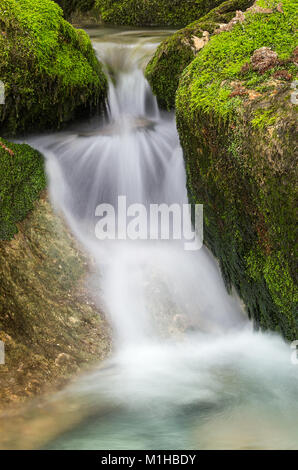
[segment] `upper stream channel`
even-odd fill
[[[168,35],[170,31],[88,28],[94,47],[109,77],[109,96],[108,115],[104,121],[96,118],[72,126],[62,132],[30,137],[27,142],[41,151],[46,159],[50,195],[54,205],[62,210],[74,234],[94,261],[97,273],[89,279],[90,290],[96,295],[113,329],[113,353],[108,360],[49,399],[42,409],[33,407],[27,417],[25,443],[26,448],[74,449],[251,449],[298,448],[298,367],[291,363],[291,348],[277,334],[254,332],[239,300],[227,293],[216,261],[206,248],[187,252],[180,240],[132,241],[99,241],[95,236],[95,209],[101,202],[117,206],[118,195],[127,196],[127,204],[140,203],[147,207],[151,204],[187,204],[185,168],[173,113],[161,112],[143,73],[144,67],[160,41]],[[40,425],[39,413],[47,417],[46,425]]]

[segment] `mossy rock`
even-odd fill
[[[46,179],[44,169],[44,163],[42,155],[27,145],[12,144],[0,138],[0,240],[8,240],[12,238],[17,231],[16,223],[24,219],[32,208],[35,201],[46,184]]]
[[[295,79],[297,55],[295,32],[297,21],[297,7],[291,0],[283,0],[281,10],[276,8],[279,2],[270,2],[271,13],[246,13],[244,22],[236,24],[232,30],[213,36],[191,64],[184,70],[176,96],[177,123],[186,163],[188,191],[192,202],[204,203],[205,223],[205,241],[219,260],[224,278],[229,289],[234,286],[246,305],[249,316],[254,319],[256,327],[280,331],[287,339],[296,339],[298,334],[297,298],[298,293],[295,275],[297,271],[295,252],[297,236],[295,221],[297,166],[294,136],[297,131],[297,106],[294,102],[291,81]],[[253,68],[251,59],[255,51],[263,47],[277,54],[277,59],[265,72]],[[268,3],[258,2],[259,6],[268,8]]]
[[[248,8],[253,2],[253,0],[229,0],[222,3],[219,7],[215,8],[197,21],[180,30],[162,42],[147,66],[145,74],[152,88],[153,93],[157,96],[160,107],[167,109],[172,109],[175,105],[175,96],[178,86],[180,77],[184,69],[194,60],[197,52],[194,47],[193,37],[197,37],[201,38],[205,30],[212,34],[218,28],[219,24],[226,23],[232,19],[235,14],[236,10],[242,10]]]
[[[86,276],[90,275],[88,267],[88,260],[80,250],[63,220],[52,209],[44,191],[26,218],[18,224],[19,231],[12,240],[0,242],[0,338],[5,344],[5,364],[1,366],[0,409],[8,404],[25,400],[44,391],[48,392],[62,386],[89,363],[97,362],[106,356],[110,349],[110,330],[101,312],[96,308],[85,285]]]
[[[142,26],[185,26],[191,22],[202,16],[215,7],[222,3],[222,0],[95,0],[95,5],[98,10],[102,20],[107,23],[123,25]]]
[[[62,10],[56,3],[49,0],[2,0],[0,6],[0,76],[5,85],[5,105],[0,105],[0,127],[2,134],[14,134],[18,132],[60,127],[64,123],[76,117],[89,114],[103,105],[107,89],[107,81],[96,57],[89,38],[84,31],[75,29],[64,19]]]

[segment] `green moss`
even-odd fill
[[[262,74],[247,67],[243,70],[242,66],[249,62],[254,50],[264,46],[275,49],[284,70],[293,71],[293,60],[292,55],[295,45],[296,10],[293,1],[283,0],[283,14],[275,10],[270,14],[248,14],[244,23],[235,26],[233,30],[214,36],[183,73],[176,96],[177,123],[186,163],[188,189],[192,202],[204,203],[205,223],[205,241],[218,259],[228,289],[234,286],[244,301],[249,315],[258,328],[280,331],[287,339],[296,339],[298,334],[297,289],[295,282],[297,229],[295,222],[297,167],[295,160],[295,143],[293,137],[297,129],[297,107],[290,101],[291,81],[273,78],[276,67]],[[230,93],[241,86],[246,92],[235,97]]]
[[[293,306],[297,306],[298,298],[298,291],[297,287],[294,283],[287,263],[282,252],[277,252],[266,258],[264,266],[264,276],[270,292],[275,303],[283,313],[291,318],[293,311]]]
[[[236,10],[246,9],[254,2],[251,0],[228,0],[212,10],[206,15],[195,22],[180,30],[161,43],[146,69],[146,76],[151,86],[154,93],[157,97],[160,106],[167,109],[173,108],[175,104],[175,96],[178,86],[180,77],[183,71],[196,57],[196,52],[193,46],[193,36],[201,37],[204,30],[212,34],[219,25],[227,22],[234,17]]]
[[[273,110],[272,109],[266,110],[258,109],[255,111],[255,115],[254,117],[251,121],[252,126],[254,127],[258,127],[262,129],[266,126],[268,126],[272,125],[276,122],[277,116],[273,114]]]
[[[0,139],[0,173],[1,177],[0,182],[0,240],[6,240],[11,238],[17,231],[16,223],[24,219],[33,206],[34,201],[38,198],[41,191],[46,186],[46,180],[44,171],[43,158],[41,154],[31,148],[27,145],[20,145],[9,143],[3,139]]]
[[[182,34],[179,32],[162,43],[146,68],[145,75],[151,86],[153,92],[157,97],[159,106],[166,109],[170,109],[174,107],[175,99],[175,95],[178,85],[180,77],[185,67],[193,60],[195,56],[191,46],[191,41],[189,41],[191,35],[190,33],[188,39],[183,30]],[[201,36],[202,35],[202,31],[198,29],[192,33]],[[193,32],[189,28],[187,32]]]
[[[100,65],[97,60],[90,41],[85,32],[76,30],[62,18],[62,9],[55,3],[49,0],[3,0],[0,5],[0,21],[2,34],[0,34],[0,76],[5,85],[6,104],[0,107],[0,122],[3,132],[13,134],[20,131],[59,127],[64,122],[68,121],[77,115],[88,114],[102,104],[106,94],[107,82]]]
[[[222,0],[130,0],[96,0],[95,4],[100,14],[103,21],[107,23],[138,26],[152,25],[167,26],[184,26],[202,16],[215,7],[222,3]]]
[[[298,289],[293,280],[293,277],[286,259],[281,251],[275,252],[266,257],[260,248],[254,251],[252,250],[246,260],[247,262],[249,276],[256,282],[260,282],[263,278],[266,282],[266,286],[275,304],[292,326],[295,332],[295,321],[293,324],[293,320],[296,316],[296,308],[298,300]]]
[[[215,35],[186,70],[179,91],[183,101],[187,99],[189,103],[188,107],[194,112],[197,107],[207,112],[215,112],[224,117],[236,110],[239,104],[239,99],[231,97],[231,81],[240,80],[245,80],[247,88],[252,88],[268,79],[277,70],[274,68],[262,75],[258,71],[248,70],[244,75],[241,68],[249,61],[254,51],[261,47],[269,47],[277,53],[280,59],[285,60],[290,58],[297,43],[296,25],[297,21],[297,9],[293,1],[284,1],[283,6],[284,14],[277,11],[271,14],[255,14],[247,13],[245,24],[236,24],[231,32],[225,32]],[[181,102],[178,96],[178,101]]]

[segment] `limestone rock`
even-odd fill
[[[204,31],[202,37],[200,38],[196,37],[198,36],[193,35],[192,38],[194,46],[195,52],[197,52],[203,48],[209,41],[209,39],[210,35],[208,31]]]

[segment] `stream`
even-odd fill
[[[127,197],[127,204],[187,204],[185,169],[173,113],[161,112],[143,74],[144,66],[161,40],[168,35],[170,31],[90,28],[89,32],[95,49],[109,76],[109,107],[106,119],[95,118],[71,126],[63,132],[32,137],[27,141],[45,155],[51,200],[64,214],[74,234],[94,260],[96,271],[89,279],[90,291],[106,314],[114,332],[114,348],[112,356],[92,372],[84,375],[50,399],[51,426],[56,433],[48,433],[48,427],[30,429],[30,418],[27,424],[27,447],[57,449],[298,449],[298,443],[298,366],[291,363],[291,348],[277,334],[254,332],[236,295],[228,296],[215,259],[205,247],[197,251],[186,251],[182,240],[98,240],[95,236],[95,208],[102,203],[116,206],[119,194]],[[33,432],[46,434],[37,444]],[[40,413],[37,409],[32,412],[32,420]]]

